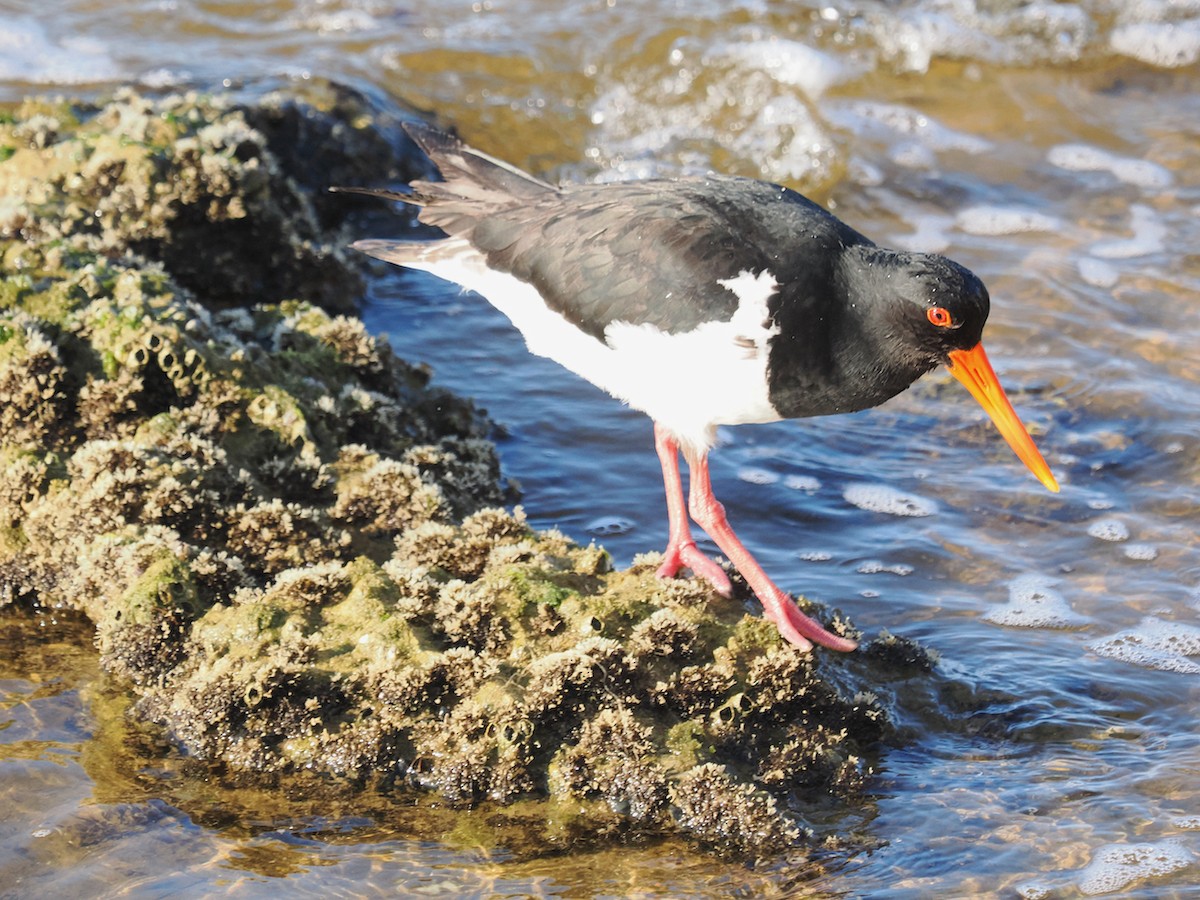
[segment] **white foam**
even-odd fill
[[[752,102],[750,107],[758,112],[743,122],[743,128],[731,135],[722,134],[714,138],[745,159],[758,161],[761,177],[776,181],[806,181],[823,169],[828,169],[841,155],[834,138],[815,115],[803,98],[786,93],[782,93],[760,106]],[[764,156],[763,147],[772,147],[774,151]],[[745,89],[753,95],[753,88],[747,85]],[[745,103],[739,98],[735,103]]]
[[[857,572],[863,574],[878,574],[882,573],[906,576],[912,573],[914,569],[911,565],[903,564],[886,564],[881,561],[875,560],[866,560],[857,567]]]
[[[1170,840],[1157,843],[1113,844],[1101,847],[1088,865],[1081,870],[1078,885],[1081,892],[1088,896],[1110,893],[1120,890],[1137,881],[1168,874],[1189,866],[1194,860],[1194,854],[1181,844]]]
[[[863,510],[897,516],[916,517],[923,517],[935,514],[938,510],[937,504],[931,500],[903,492],[889,486],[859,483],[847,486],[843,493],[844,499],[853,505]]]
[[[877,133],[882,130],[894,134],[914,136],[923,145],[936,152],[955,151],[976,154],[988,152],[992,146],[990,142],[982,138],[952,129],[914,108],[901,105],[867,101],[857,101],[841,106],[832,107],[826,112],[832,121],[855,131],[869,130]]]
[[[1088,646],[1099,655],[1147,668],[1184,674],[1200,674],[1200,664],[1189,657],[1200,656],[1200,627],[1184,623],[1161,620],[1155,617],[1147,617],[1132,629],[1097,640]]]
[[[818,116],[802,90],[776,80],[760,66],[749,68],[736,59],[708,71],[701,58],[706,54],[697,41],[683,40],[683,46],[671,51],[671,70],[660,78],[640,77],[616,82],[598,96],[589,110],[593,123],[603,126],[603,138],[586,152],[601,169],[597,181],[613,181],[692,172],[698,175],[712,168],[712,156],[701,147],[708,142],[721,146],[729,155],[757,168],[756,177],[778,182],[808,183],[845,162],[839,141]],[[737,129],[728,125],[736,117]]]
[[[1078,262],[1077,267],[1081,278],[1086,282],[1094,286],[1107,289],[1113,287],[1119,281],[1120,273],[1118,269],[1110,263],[1092,257],[1084,256]]]
[[[991,4],[950,1],[904,4],[876,4],[872,12],[861,17],[885,58],[903,70],[926,72],[933,58],[972,59],[1008,65],[1047,61],[1075,61],[1084,53],[1094,27],[1088,13],[1077,4],[1065,4],[1040,0],[1025,0],[1018,4]]]
[[[310,16],[294,18],[292,24],[298,27],[305,27],[315,30],[321,35],[342,34],[353,34],[380,30],[382,25],[381,21],[364,10],[336,10],[338,11],[320,12]]]
[[[921,73],[928,71],[932,58],[950,44],[952,35],[958,42],[966,43],[971,35],[947,17],[933,14],[928,14],[910,19],[895,19],[878,27],[875,37],[885,55],[891,58],[904,69]]]
[[[1200,59],[1200,20],[1192,19],[1176,23],[1158,22],[1148,22],[1129,24],[1114,29],[1110,36],[1110,45],[1115,52],[1159,67],[1170,68],[1191,65]]]
[[[809,494],[813,494],[821,488],[822,484],[817,478],[805,475],[789,475],[784,478],[784,486],[790,489],[804,492]]]
[[[777,82],[799,88],[811,99],[818,99],[830,86],[850,80],[859,70],[845,61],[800,42],[776,37],[745,41],[717,43],[701,59],[706,67],[727,60],[752,69],[764,71]]]
[[[137,79],[141,85],[158,90],[163,90],[177,86],[188,81],[189,77],[183,70],[175,70],[165,67],[160,67],[144,73]]]
[[[983,617],[984,621],[1007,627],[1046,628],[1066,628],[1082,624],[1085,620],[1074,612],[1063,595],[1055,589],[1056,581],[1038,573],[1027,573],[1013,579],[1009,584],[1009,599],[1007,603],[988,612]]]
[[[1109,518],[1096,520],[1088,526],[1087,532],[1091,537],[1101,540],[1113,542],[1122,542],[1128,540],[1131,535],[1127,525],[1119,519]]]
[[[831,552],[819,550],[811,550],[807,551],[801,551],[798,555],[801,560],[813,562],[823,562],[832,560],[833,556]]]
[[[779,475],[766,469],[755,467],[742,467],[737,472],[737,476],[740,480],[757,485],[768,485],[777,483],[780,479]]]
[[[894,144],[889,150],[889,158],[898,165],[905,168],[918,170],[935,168],[937,164],[937,158],[935,152],[929,147],[917,141],[905,141]]]
[[[978,205],[960,211],[956,218],[956,226],[966,233],[983,236],[1006,235],[1027,232],[1056,232],[1062,230],[1062,224],[1059,219],[1029,209],[991,205]]]
[[[1053,883],[1046,881],[1030,881],[1016,886],[1016,890],[1019,897],[1023,900],[1044,900],[1053,896],[1055,889]]]
[[[30,83],[50,83],[73,84],[114,80],[122,77],[122,72],[103,43],[94,39],[82,37],[52,38],[40,23],[27,19],[6,16],[0,31],[0,80]]]
[[[1094,256],[1106,259],[1125,259],[1149,255],[1162,251],[1168,231],[1166,226],[1151,207],[1135,203],[1131,208],[1131,226],[1133,237],[1101,242],[1091,247],[1089,252]]]
[[[1124,553],[1127,558],[1138,561],[1152,561],[1158,558],[1159,552],[1157,547],[1151,544],[1129,544],[1124,549]]]
[[[898,248],[924,253],[942,253],[952,245],[948,232],[955,222],[954,217],[934,214],[919,214],[908,219],[914,230],[908,234],[895,236],[890,243]]]
[[[622,517],[612,516],[604,516],[593,520],[585,526],[585,532],[595,536],[612,536],[626,534],[634,528],[634,523],[630,520]]]
[[[868,161],[852,157],[847,166],[847,177],[857,184],[866,187],[878,187],[886,181],[885,173],[880,167]]]
[[[1162,189],[1171,185],[1173,178],[1169,170],[1151,161],[1119,156],[1087,144],[1063,144],[1051,148],[1047,155],[1048,161],[1057,167],[1073,171],[1107,171],[1123,182],[1147,189]]]

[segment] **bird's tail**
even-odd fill
[[[440,226],[454,234],[454,223],[462,218],[472,219],[500,208],[527,203],[547,193],[557,191],[555,187],[487,154],[470,147],[454,136],[421,122],[405,122],[402,127],[435,165],[442,177],[442,181],[414,180],[408,192],[356,187],[333,187],[332,191],[370,195],[428,208],[420,217],[423,222]]]
[[[417,181],[413,183],[414,196],[419,203],[432,204],[453,200],[466,200],[490,206],[506,206],[518,201],[529,202],[557,188],[496,158],[470,147],[454,136],[421,122],[405,122],[403,128],[437,167],[443,178],[442,182]]]
[[[439,266],[445,264],[455,264],[462,256],[471,254],[470,244],[462,238],[448,238],[443,240],[399,241],[375,239],[360,240],[353,243],[352,248],[375,258],[404,267],[437,273]]]

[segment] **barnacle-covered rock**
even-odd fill
[[[705,763],[688,770],[677,779],[671,791],[671,800],[678,808],[678,820],[681,826],[700,840],[722,851],[738,853],[758,853],[782,850],[798,841],[801,831],[795,823],[781,815],[774,797],[764,790],[736,778],[724,767],[715,763]]]
[[[44,331],[41,322],[18,310],[0,324],[0,444],[18,447],[37,447],[50,440],[54,429],[61,426],[67,400],[63,383],[66,373],[56,346]]]
[[[718,663],[708,663],[703,665],[685,666],[670,673],[666,681],[661,681],[656,684],[652,695],[655,702],[664,706],[686,719],[710,713],[722,704],[736,682],[732,666]]]
[[[542,809],[542,828],[573,835],[676,828],[726,852],[757,853],[783,848],[803,837],[793,812],[815,796],[848,801],[862,791],[874,746],[890,726],[877,696],[859,689],[864,669],[882,681],[896,658],[911,675],[916,649],[878,654],[866,661],[797,653],[739,599],[720,598],[701,581],[656,579],[653,555],[618,573],[603,549],[530,527],[520,509],[507,510],[488,423],[466,402],[437,389],[350,315],[358,288],[337,230],[348,200],[318,194],[323,180],[353,184],[403,175],[394,123],[351,92],[327,87],[313,100],[273,97],[251,107],[193,94],[152,100],[127,91],[102,107],[30,102],[0,125],[0,218],[0,600],[81,609],[94,623],[102,667],[130,687],[140,719],[158,724],[194,758],[219,762],[233,772],[283,778],[298,772],[343,776],[348,785],[425,788],[458,806],[484,802]]]
[[[529,556],[533,547],[527,539],[531,536],[519,509],[512,515],[495,509],[485,509],[456,525],[434,520],[418,521],[397,538],[395,560],[400,567],[438,570],[450,578],[476,579],[483,573],[494,553],[503,548],[508,551],[502,555],[507,559]]]
[[[674,660],[686,660],[693,654],[699,635],[699,626],[694,617],[690,617],[673,608],[665,607],[656,611],[637,625],[631,633],[631,643],[636,653],[664,657]]]
[[[626,814],[636,822],[655,823],[665,816],[668,791],[667,772],[657,759],[659,749],[653,739],[655,732],[653,725],[640,723],[630,708],[605,706],[580,726],[578,740],[562,748],[550,766],[550,791],[576,797],[600,797],[615,810]]]
[[[432,482],[424,478],[414,464],[391,458],[382,458],[358,444],[343,449],[335,466],[339,474],[337,495],[332,514],[335,519],[373,535],[397,535],[427,521],[444,521],[447,517],[444,495]]]
[[[379,128],[346,128],[351,118],[371,113],[362,97],[330,86],[314,86],[305,98],[273,94],[246,108],[220,95],[183,94],[154,99],[127,90],[100,108],[62,102],[30,101],[16,112],[4,143],[14,151],[0,171],[0,197],[24,197],[24,204],[7,205],[0,219],[0,237],[22,237],[40,246],[23,251],[23,259],[82,252],[111,257],[131,252],[163,264],[175,282],[222,306],[300,298],[347,311],[353,309],[357,268],[344,241],[332,239],[339,216],[322,195],[331,183],[362,183],[370,166],[376,179],[416,174],[418,170],[393,151]],[[297,162],[318,149],[325,165],[318,185],[316,169],[306,168],[303,187],[297,180]],[[305,149],[292,144],[295,129],[302,129],[311,142]],[[338,135],[362,135],[355,149]]]
[[[478,581],[470,583],[455,579],[442,586],[433,610],[433,622],[437,630],[451,643],[484,652],[495,650],[504,644],[506,635],[500,608],[500,599],[487,583]]]

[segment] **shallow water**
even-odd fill
[[[608,179],[713,168],[785,181],[809,192],[880,243],[946,252],[982,275],[994,299],[986,340],[993,363],[1064,487],[1052,497],[1022,468],[963,390],[937,373],[882,408],[850,417],[729,429],[713,459],[713,480],[743,538],[781,585],[842,609],[871,635],[886,627],[938,649],[945,675],[996,697],[986,716],[955,711],[952,698],[910,698],[904,747],[885,752],[866,812],[825,826],[854,840],[820,855],[821,867],[744,869],[663,845],[544,858],[488,856],[468,826],[388,807],[354,810],[210,785],[146,735],[111,733],[115,703],[89,654],[79,650],[80,624],[5,618],[0,654],[0,896],[212,894],[539,896],[766,896],[798,891],[851,896],[1195,896],[1200,878],[1200,546],[1200,4],[1193,2],[860,2],[853,7],[799,2],[412,2],[401,8],[382,0],[278,0],[264,4],[72,0],[52,5],[7,0],[0,23],[0,102],[32,93],[89,92],[131,80],[162,87],[314,75],[376,86],[457,126],[472,143],[554,179]],[[533,523],[602,542],[622,564],[664,542],[665,516],[649,423],[548,362],[531,356],[498,313],[432,279],[381,268],[364,315],[404,356],[429,362],[439,382],[476,397],[504,429],[500,452]]]

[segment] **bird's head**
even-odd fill
[[[991,307],[987,288],[974,273],[955,262],[939,255],[900,252],[870,246],[854,249],[845,273],[854,295],[877,307],[868,314],[898,356],[907,357],[926,371],[944,364],[979,402],[1015,453],[1050,491],[1058,492],[1058,483],[1010,403],[991,366],[980,339]]]

